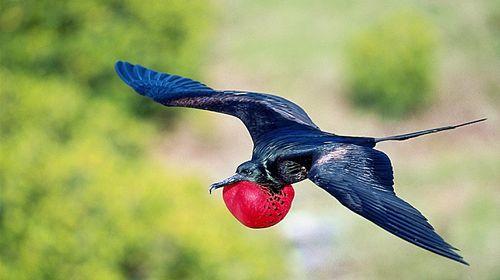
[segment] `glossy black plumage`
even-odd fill
[[[309,171],[309,179],[335,197],[345,206],[356,213],[364,217],[390,232],[414,244],[444,256],[466,264],[462,257],[453,251],[455,248],[448,244],[438,235],[420,212],[409,204],[396,196],[393,187],[393,175],[390,160],[384,153],[374,149],[354,145],[336,144],[331,149],[315,154],[314,164]]]
[[[241,91],[216,91],[201,83],[174,75],[170,75],[153,71],[138,65],[134,65],[124,62],[117,62],[115,68],[121,79],[139,93],[152,99],[157,102],[167,106],[189,107],[208,110],[232,115],[241,119],[249,131],[254,142],[261,135],[280,127],[288,126],[317,128],[305,112],[297,105],[281,97],[265,94]]]
[[[115,69],[122,80],[140,94],[146,96],[163,105],[196,108],[228,114],[239,118],[246,126],[254,143],[252,159],[239,166],[235,175],[219,183],[212,185],[211,190],[239,180],[252,180],[273,190],[308,178],[336,198],[346,207],[395,235],[418,246],[461,263],[467,264],[454,248],[442,239],[419,211],[396,196],[393,187],[393,174],[390,160],[383,152],[373,149],[377,142],[392,140],[402,140],[426,134],[457,127],[453,126],[383,138],[341,136],[321,131],[312,121],[302,108],[286,99],[273,95],[241,91],[224,91],[214,90],[203,84],[183,77],[161,73],[122,61],[116,63]]]

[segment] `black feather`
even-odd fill
[[[396,196],[393,187],[393,173],[389,158],[382,152],[366,147],[343,144],[337,144],[328,149],[317,154],[308,176],[312,181],[338,199],[343,205],[393,234],[413,244],[461,263],[468,264],[462,257],[455,252],[456,248],[450,245],[442,239],[419,211],[406,202]]]
[[[190,107],[218,112],[232,115],[241,119],[249,131],[254,141],[258,141],[258,137],[279,127],[307,127],[311,129],[318,129],[303,109],[297,105],[283,98],[268,94],[240,91],[216,91],[205,85],[196,81],[178,76],[154,71],[138,65],[133,65],[127,62],[118,61],[115,65],[115,69],[121,79],[138,93],[166,106]]]

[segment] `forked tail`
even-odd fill
[[[374,142],[376,143],[384,141],[401,141],[420,136],[433,133],[439,132],[441,131],[454,129],[459,127],[468,125],[484,121],[487,119],[485,118],[477,120],[476,120],[456,125],[451,126],[447,126],[436,128],[425,130],[404,134],[392,136],[378,138],[374,138]]]

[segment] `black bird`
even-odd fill
[[[197,108],[231,115],[240,119],[249,131],[254,144],[252,158],[238,167],[235,175],[211,186],[209,191],[240,181],[251,181],[266,187],[275,192],[287,185],[308,179],[336,198],[341,204],[393,234],[422,248],[464,264],[469,264],[455,252],[456,249],[441,238],[420,212],[409,204],[396,196],[393,186],[393,172],[390,160],[386,154],[373,148],[378,142],[393,140],[400,141],[423,135],[455,128],[486,120],[482,119],[452,126],[448,126],[400,135],[380,138],[344,136],[322,131],[313,122],[302,108],[284,98],[268,94],[243,91],[225,90],[215,90],[199,82],[175,75],[158,72],[125,62],[118,61],[115,66],[116,71],[122,80],[140,94],[166,106]]]

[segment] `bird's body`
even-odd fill
[[[334,146],[340,144],[345,144],[360,145],[370,147],[374,146],[373,138],[363,137],[345,137],[339,136],[313,128],[308,128],[294,129],[287,128],[283,129],[278,129],[268,134],[262,136],[261,141],[255,143],[251,161],[256,162],[260,162],[273,177],[279,181],[281,185],[271,186],[274,188],[278,188],[283,185],[295,183],[308,178],[300,176],[298,177],[293,176],[296,172],[288,172],[291,170],[309,170],[311,166],[313,154],[329,149]]]
[[[234,175],[211,186],[210,190],[233,185],[239,182],[252,182],[263,188],[264,192],[252,193],[252,187],[246,193],[251,193],[245,199],[260,195],[272,204],[275,198],[282,196],[284,187],[303,180],[309,179],[336,198],[346,207],[395,235],[420,247],[462,263],[467,264],[454,248],[443,240],[417,209],[396,196],[393,187],[393,172],[389,158],[382,152],[374,149],[377,142],[392,140],[404,140],[422,135],[450,129],[480,121],[480,120],[458,125],[381,138],[342,136],[322,131],[312,121],[303,109],[286,99],[273,95],[241,91],[222,91],[214,90],[203,84],[183,77],[158,72],[125,62],[117,62],[115,68],[121,79],[139,93],[167,106],[192,107],[231,115],[240,119],[246,126],[254,143],[254,147],[251,159],[238,167]],[[274,209],[269,206],[270,216]]]

